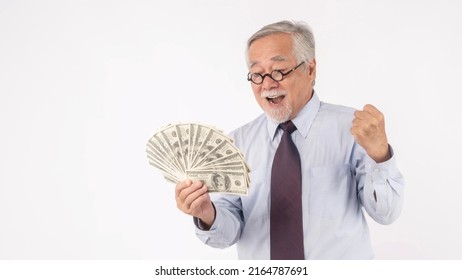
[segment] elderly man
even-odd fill
[[[399,215],[402,207],[404,183],[403,178],[397,168],[393,151],[387,140],[383,114],[372,105],[365,105],[362,111],[321,102],[313,88],[316,76],[315,44],[312,32],[306,24],[283,21],[265,26],[250,38],[247,45],[248,77],[257,102],[265,113],[231,133],[251,168],[251,183],[248,196],[221,195],[212,202],[207,192],[207,187],[200,182],[188,180],[178,183],[175,192],[178,209],[193,216],[198,237],[205,243],[213,247],[224,248],[237,243],[239,259],[373,259],[368,227],[364,215],[363,209],[376,221],[382,224],[392,223]]]

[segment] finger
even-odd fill
[[[372,114],[380,113],[380,112],[376,107],[371,104],[365,104],[363,108],[363,112],[364,111],[368,112]]]
[[[183,181],[182,181],[177,184],[175,188],[175,196],[178,197],[179,197],[180,192],[184,189],[189,187],[190,185],[191,187],[192,181],[188,179]]]
[[[356,110],[354,114],[355,118],[363,120],[364,119],[370,118],[371,116],[372,115],[368,112],[360,110]]]
[[[187,196],[201,188],[203,185],[204,184],[200,181],[194,181],[189,187],[185,188],[182,189],[178,196],[178,197],[182,203],[184,203],[186,199]]]
[[[208,187],[204,184],[202,187],[191,193],[185,198],[184,203],[187,207],[192,208],[192,204],[200,197],[207,193]]]
[[[365,120],[363,120],[356,118],[354,120],[353,118],[352,125],[354,127],[361,127],[363,125],[364,121]]]
[[[356,126],[357,127],[352,127],[350,130],[351,134],[353,135],[356,140],[363,137],[365,134],[364,130],[360,127]]]
[[[193,182],[193,184],[189,186],[189,187],[182,190],[176,198],[177,207],[184,212],[188,214],[191,214],[191,204],[194,200],[196,198],[206,192],[206,189],[202,191],[200,190],[205,186],[200,182]]]
[[[384,116],[380,110],[379,110],[374,106],[370,104],[366,104],[363,109],[366,113],[367,112],[373,117],[379,120],[379,121],[384,119]]]
[[[191,214],[195,215],[200,213],[197,213],[205,208],[203,207],[205,206],[210,203],[211,203],[210,197],[208,193],[205,193],[196,198],[191,204],[190,206]]]
[[[211,200],[209,195],[207,191],[207,187],[204,185],[201,189],[195,192],[188,196],[184,205],[184,212],[193,216],[200,217],[203,213],[211,204]]]
[[[364,130],[368,130],[373,129],[373,128],[378,126],[379,125],[379,121],[378,120],[371,117],[369,118],[361,119],[357,118],[352,121],[352,126],[360,128]]]

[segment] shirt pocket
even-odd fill
[[[357,211],[358,205],[356,193],[356,189],[353,178],[352,172],[348,164],[343,164],[341,165],[330,165],[311,168],[308,173],[308,207],[310,214],[327,218],[337,218],[347,215],[349,211]]]

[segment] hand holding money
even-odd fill
[[[177,203],[177,207],[182,211],[187,214],[194,216],[200,219],[208,228],[213,224],[215,217],[215,210],[213,206],[207,191],[209,189],[201,181],[197,181],[193,182],[190,180],[186,180],[181,182],[176,185],[175,194],[175,198]]]
[[[173,183],[177,184],[188,179],[201,182],[208,187],[207,192],[218,192],[242,195],[247,195],[248,188],[250,183],[248,172],[250,171],[245,161],[243,156],[234,144],[232,139],[223,134],[222,131],[209,126],[199,124],[190,123],[186,124],[173,124],[162,127],[154,134],[148,142],[146,151],[150,164],[160,170],[166,180]]]

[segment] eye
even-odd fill
[[[256,84],[260,84],[263,80],[263,76],[261,74],[257,73],[252,73],[251,75],[250,73],[248,80],[250,80]]]
[[[281,81],[283,79],[284,75],[282,71],[280,70],[273,70],[271,74],[271,76],[273,79],[273,80],[277,81]]]

